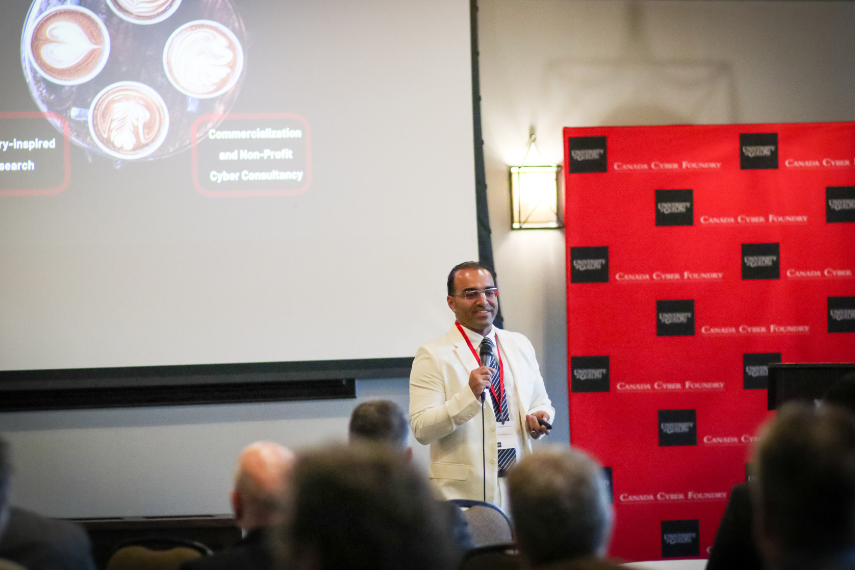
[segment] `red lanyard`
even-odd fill
[[[498,356],[500,379],[500,387],[498,396],[496,393],[491,381],[489,386],[497,404],[501,409],[501,399],[504,393],[503,364],[500,350],[499,349],[499,342],[498,335],[495,335],[496,343],[496,351]],[[456,320],[455,324],[466,342],[476,360],[480,364],[480,358],[474,347],[460,324]]]

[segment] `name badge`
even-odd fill
[[[498,447],[500,449],[516,449],[520,447],[519,442],[518,430],[513,421],[508,421],[506,422],[497,423],[497,429],[496,427]]]

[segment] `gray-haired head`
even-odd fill
[[[349,441],[354,442],[370,442],[390,445],[397,449],[402,450],[407,449],[408,435],[408,424],[406,416],[400,407],[392,401],[386,400],[374,400],[362,403],[353,410],[350,420],[349,429]]]
[[[586,454],[565,448],[545,448],[523,458],[510,472],[508,482],[511,510],[515,524],[518,543],[523,554],[533,566],[585,556],[603,556],[612,530],[613,513],[602,468]]]

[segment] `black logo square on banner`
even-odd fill
[[[696,410],[658,410],[659,434],[659,447],[684,446],[693,446],[697,445],[697,433]]]
[[[743,389],[768,389],[768,365],[782,362],[781,353],[743,353]]]
[[[669,521],[661,521],[662,558],[683,558],[700,556],[700,541],[699,520],[673,520]]]
[[[614,503],[613,476],[613,471],[612,467],[608,466],[604,466],[602,469],[604,479],[607,487],[606,491],[610,499],[610,503],[613,504]]]
[[[694,336],[695,332],[695,319],[694,300],[657,300],[656,305],[657,314],[656,326],[657,336]]]
[[[740,136],[740,169],[778,169],[778,133],[742,133]]]
[[[571,356],[571,387],[573,393],[610,392],[610,381],[609,356]]]
[[[693,190],[689,189],[673,190],[655,190],[655,226],[694,226],[693,209]]]
[[[572,283],[609,283],[609,263],[608,246],[600,247],[571,247],[570,257],[571,263],[570,279]]]
[[[573,174],[578,173],[602,173],[607,172],[607,137],[603,136],[592,136],[588,137],[568,137],[568,157],[569,173]]]
[[[850,186],[846,187],[826,187],[826,203],[827,223],[848,223],[855,222],[855,187]]]
[[[753,480],[755,476],[754,473],[753,464],[751,463],[745,463],[745,482],[748,483]]]
[[[780,245],[777,243],[743,243],[742,248],[742,280],[750,280],[780,279]]]
[[[855,296],[849,297],[828,297],[828,333],[846,333],[855,332]]]

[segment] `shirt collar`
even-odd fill
[[[482,341],[485,337],[474,331],[471,330],[461,324],[461,327],[474,347],[478,347]],[[490,330],[490,332],[485,336],[490,339],[494,347],[496,346],[496,328],[494,324]]]

